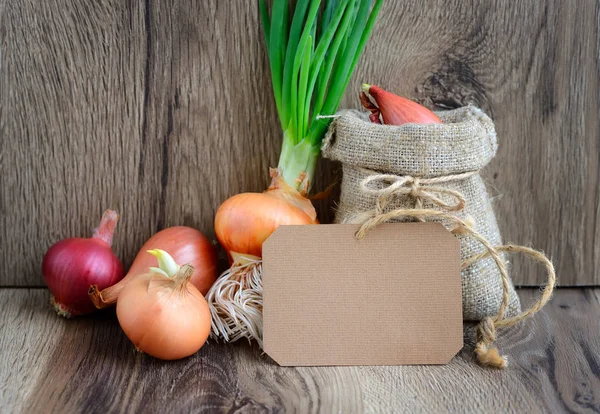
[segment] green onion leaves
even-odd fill
[[[319,147],[330,121],[326,119],[316,119],[318,115],[331,115],[335,113],[348,83],[372,29],[383,0],[375,0],[371,9],[372,0],[297,0],[290,15],[288,0],[273,0],[270,17],[266,0],[259,0],[260,12],[270,65],[274,96],[282,128],[291,145],[297,145],[307,137],[313,147]]]

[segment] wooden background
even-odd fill
[[[118,210],[122,217],[115,240],[115,250],[127,266],[143,241],[160,228],[180,224],[194,226],[211,235],[215,210],[225,198],[241,191],[261,191],[268,183],[267,168],[276,164],[281,138],[271,92],[267,63],[255,1],[59,0],[0,0],[0,128],[1,144],[0,167],[0,286],[42,286],[40,264],[45,250],[59,238],[89,235],[106,207]],[[505,240],[535,246],[554,257],[561,285],[600,285],[600,90],[600,0],[491,1],[477,0],[388,0],[342,106],[358,107],[359,83],[371,82],[434,106],[453,107],[474,103],[494,117],[500,139],[500,152],[486,172]],[[514,276],[516,284],[540,284],[544,275],[517,261]],[[323,161],[317,189],[325,187],[338,174],[336,166]],[[319,204],[321,220],[332,218],[331,202]]]

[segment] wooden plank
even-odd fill
[[[116,208],[123,216],[115,241],[115,249],[127,266],[144,240],[161,227],[177,224],[192,225],[212,236],[212,222],[216,208],[226,197],[241,191],[261,191],[268,182],[267,168],[276,164],[281,136],[271,95],[268,66],[262,41],[256,3],[239,0],[234,6],[213,0],[200,2],[185,0],[176,2],[55,0],[41,3],[16,0],[2,6],[2,44],[3,70],[0,76],[0,126],[2,141],[0,204],[0,236],[5,242],[0,254],[0,285],[42,285],[39,267],[44,251],[59,238],[88,235],[106,207]],[[501,228],[507,241],[533,244],[555,258],[561,285],[600,284],[600,96],[597,86],[600,80],[599,0],[580,0],[574,8],[568,0],[508,3],[485,0],[387,1],[342,105],[357,108],[359,83],[369,81],[435,106],[455,107],[474,102],[495,118],[500,139],[499,155],[486,170]],[[529,285],[542,282],[542,274],[515,259],[514,282]],[[322,189],[339,174],[337,166],[324,161],[315,188]],[[319,202],[320,219],[326,223],[332,216],[332,202]]]
[[[227,345],[212,343],[204,346],[196,355],[181,361],[164,362],[136,352],[119,327],[112,312],[67,321],[55,316],[48,303],[48,293],[42,289],[0,289],[0,301],[6,305],[0,316],[0,411],[5,412],[131,412],[203,411],[209,411],[390,412],[596,412],[600,409],[600,339],[597,335],[600,317],[600,289],[559,290],[548,306],[532,320],[500,333],[499,346],[508,356],[510,364],[505,372],[483,368],[474,363],[472,330],[465,331],[467,345],[451,363],[445,366],[367,367],[279,367],[256,347],[243,343]],[[538,294],[537,290],[520,290],[520,297],[526,301]]]
[[[140,172],[144,121],[144,73],[145,61],[144,10],[138,2],[65,0],[34,2],[7,2],[4,9],[1,91],[3,145],[0,169],[2,180],[1,193],[0,238],[2,242],[0,282],[4,285],[43,285],[40,269],[43,254],[53,242],[66,237],[89,237],[105,208],[115,208],[122,216],[114,246],[121,256],[131,257],[149,233],[156,229],[156,198],[147,192],[159,182],[160,170]],[[143,150],[146,159],[160,159],[149,147]]]

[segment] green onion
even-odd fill
[[[289,11],[288,0],[273,0],[270,16],[266,0],[259,0],[260,12],[270,65],[274,97],[283,133],[283,143],[278,166],[285,182],[299,190],[307,191],[314,180],[314,174],[322,140],[331,120],[328,116],[335,114],[351,76],[371,32],[383,0],[375,0],[372,8],[372,0],[299,0]]]

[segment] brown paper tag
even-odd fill
[[[382,225],[368,233],[362,241],[354,238],[358,225],[326,225],[280,226],[263,245],[263,295],[264,351],[282,366],[442,364],[449,362],[463,346],[460,259],[460,242],[439,223],[394,223]]]

